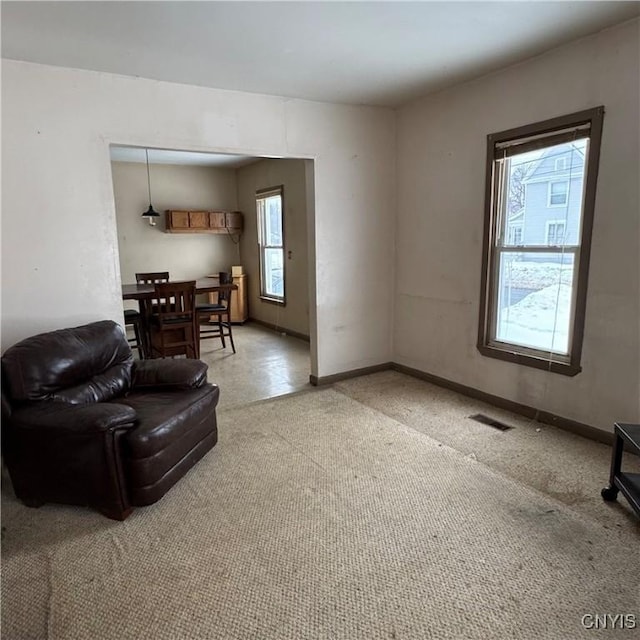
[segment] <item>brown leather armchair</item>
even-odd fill
[[[2,357],[2,438],[3,454],[16,495],[27,505],[36,507],[48,502],[91,506],[110,518],[124,520],[135,506],[152,504],[161,498],[217,441],[216,408],[219,396],[218,386],[207,383],[207,365],[198,360],[149,360],[135,361],[122,327],[111,321],[101,321],[74,328],[55,331],[28,338],[8,349]]]

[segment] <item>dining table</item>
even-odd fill
[[[148,302],[158,297],[155,291],[155,284],[135,283],[131,284],[122,284],[122,298],[125,302],[133,300],[138,301],[141,319],[142,344],[142,350],[145,358],[152,358],[150,320],[152,309],[152,305]],[[207,276],[196,279],[196,294],[214,293],[226,290],[238,290],[237,285],[232,283],[225,284],[221,284],[218,276]]]

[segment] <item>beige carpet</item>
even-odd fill
[[[615,503],[604,503],[599,492],[607,483],[610,471],[611,447],[507,411],[396,371],[384,371],[339,382],[334,386],[340,391],[366,405],[494,469],[518,482],[569,505],[589,518],[598,520],[604,527],[634,527],[640,535],[640,522],[626,500],[622,499]],[[469,419],[469,415],[483,414],[514,427],[505,433]],[[640,457],[625,453],[623,469],[640,474]]]
[[[635,527],[609,529],[556,500],[531,489],[331,388],[219,412],[220,442],[161,502],[138,510],[124,523],[115,523],[87,510],[53,505],[32,511],[17,503],[5,485],[3,495],[2,637],[9,639],[256,639],[367,639],[383,638],[574,639],[610,635],[581,628],[582,615],[600,613],[640,613],[638,538]]]

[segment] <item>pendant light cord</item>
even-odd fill
[[[149,203],[151,207],[151,202],[150,181],[150,175],[149,166],[148,153],[148,149],[145,148],[146,159],[146,163],[148,182],[148,187]]]

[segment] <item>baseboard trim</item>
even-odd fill
[[[393,362],[389,362],[321,377],[310,375],[310,383],[315,386],[321,386],[330,384],[343,380],[388,370],[393,370],[487,403],[530,419],[536,418],[538,422],[550,425],[600,443],[611,445],[614,440],[614,434],[577,421],[497,396],[488,393],[423,371]]]
[[[614,434],[546,411],[538,410],[533,407],[515,402],[441,377],[393,362],[390,368],[394,370],[462,394],[531,419],[536,418],[539,422],[550,425],[586,438],[606,444],[611,445],[614,439]]]
[[[315,386],[322,386],[343,380],[388,370],[393,368],[393,363],[389,362],[381,364],[357,369],[326,376],[319,377],[311,374],[309,378],[311,384]]]
[[[258,324],[279,333],[284,333],[289,336],[303,340],[303,341],[310,342],[310,336],[288,329],[287,328],[270,323],[251,317],[247,320],[249,321]]]

